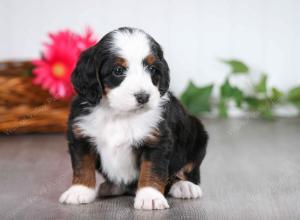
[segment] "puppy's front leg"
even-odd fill
[[[164,196],[165,187],[167,183],[168,177],[168,170],[169,160],[168,155],[169,153],[165,151],[166,149],[157,148],[153,147],[154,148],[148,148],[144,151],[141,164],[140,175],[138,184],[138,188],[134,202],[134,207],[137,209],[151,210],[154,209],[165,209],[169,208],[168,202]]]
[[[59,197],[59,202],[69,204],[78,204],[89,203],[95,200],[96,196],[96,191],[95,187],[96,183],[95,170],[95,156],[89,152],[80,150],[78,150],[79,145],[76,149],[70,146],[70,152],[72,161],[73,173],[73,177],[72,186]],[[86,148],[89,146],[85,146]]]

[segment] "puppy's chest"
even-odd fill
[[[137,179],[139,174],[139,170],[137,164],[137,160],[136,149],[139,145],[151,132],[157,125],[160,120],[160,113],[155,111],[151,112],[147,112],[139,115],[121,116],[115,116],[104,110],[100,109],[96,109],[88,115],[84,116],[79,119],[77,124],[84,135],[90,137],[93,142],[96,146],[101,158],[101,162],[102,170],[110,180],[116,183],[123,183],[127,184]]]

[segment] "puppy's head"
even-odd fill
[[[129,112],[141,109],[149,109],[157,107],[160,103],[162,97],[167,91],[169,87],[169,68],[163,56],[163,52],[160,46],[152,37],[141,30],[130,28],[121,28],[107,34],[94,46],[83,52],[72,75],[72,82],[77,94],[93,105],[98,104],[103,97],[106,100],[109,107],[118,112]]]

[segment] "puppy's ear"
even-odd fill
[[[160,78],[158,87],[161,95],[165,94],[168,90],[169,89],[170,81],[169,68],[167,63],[165,59],[162,56],[161,60],[162,64],[161,72],[162,72],[161,78]]]
[[[76,65],[76,67],[72,74],[71,79],[73,85],[75,90],[79,96],[83,98],[92,104],[95,104],[99,103],[102,96],[102,87],[99,79],[97,66],[96,68],[95,55],[96,51],[94,47],[91,47],[83,52],[80,56],[79,60]]]
[[[156,55],[159,59],[161,63],[160,67],[161,75],[158,86],[159,92],[160,90],[160,95],[162,96],[168,91],[170,83],[169,67],[165,59],[164,58],[164,54],[162,49],[160,45],[150,36],[148,36],[152,43],[151,48],[152,46],[152,50]]]

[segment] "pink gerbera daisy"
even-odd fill
[[[68,99],[75,93],[71,84],[70,77],[73,70],[82,51],[94,45],[96,41],[93,37],[91,29],[87,28],[86,33],[82,36],[72,32],[68,30],[61,31],[57,33],[48,33],[51,40],[50,43],[45,43],[45,50],[42,58],[37,60],[33,60],[32,62],[35,66],[33,73],[35,76],[33,83],[43,86],[41,87],[48,90],[53,97],[60,99]]]

